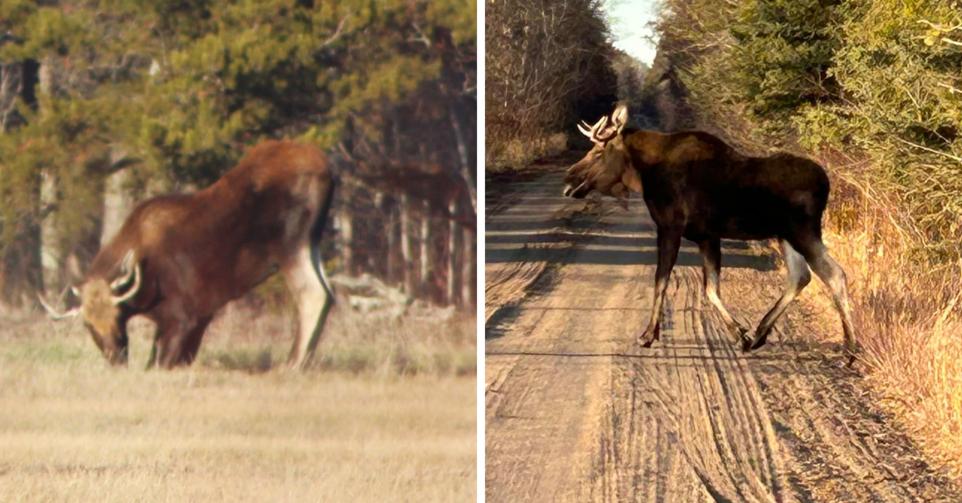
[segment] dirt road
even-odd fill
[[[844,368],[836,344],[817,343],[819,339],[841,340],[837,318],[830,318],[832,333],[815,337],[824,314],[796,303],[764,349],[746,356],[735,346],[701,292],[701,259],[694,244],[684,242],[666,300],[661,339],[649,350],[634,344],[649,316],[655,257],[653,225],[640,198],[632,199],[626,210],[610,199],[577,201],[561,198],[563,166],[546,166],[541,174],[490,181],[486,233],[486,492],[488,501],[960,501],[956,488],[923,462],[911,442],[878,411],[856,372]],[[784,277],[767,247],[726,241],[723,246],[722,296],[736,316],[753,325],[778,295]],[[812,287],[803,296],[826,295]]]

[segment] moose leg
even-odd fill
[[[811,276],[804,257],[785,240],[780,241],[787,268],[786,286],[782,295],[762,319],[756,329],[754,340],[744,340],[743,350],[747,351],[757,349],[764,345],[775,323],[784,312],[790,304],[811,280]]]
[[[158,357],[158,347],[159,331],[157,331],[152,342],[151,350],[148,359],[146,370],[150,370],[156,365]]]
[[[174,367],[184,338],[185,331],[180,327],[176,327],[176,329],[171,329],[165,330],[159,329],[159,333],[156,341],[156,362],[159,367],[165,369],[170,369]]]
[[[708,302],[713,305],[723,320],[730,332],[734,334],[738,339],[743,341],[746,339],[747,329],[734,319],[721,301],[719,291],[719,282],[721,263],[720,239],[707,239],[699,243],[699,247],[703,260],[703,284]]]
[[[669,277],[677,258],[681,237],[681,232],[674,229],[666,229],[658,228],[657,233],[657,249],[658,259],[655,276],[655,284],[651,317],[648,325],[640,339],[643,347],[650,347],[653,342],[660,337],[660,322],[663,300],[667,289]]]
[[[152,352],[150,359],[163,368],[168,369],[178,366],[190,365],[196,356],[204,333],[211,319],[209,317],[193,321],[177,322],[169,325],[159,326],[155,342],[155,348]],[[148,362],[148,368],[152,367],[152,363]]]
[[[211,316],[197,321],[195,325],[187,332],[181,343],[175,365],[190,365],[194,360],[197,354],[205,331],[211,320]]]
[[[821,239],[815,241],[810,245],[801,250],[810,267],[826,286],[831,290],[836,308],[839,312],[842,322],[846,349],[849,354],[849,366],[853,363],[858,350],[855,340],[853,325],[851,321],[850,307],[847,289],[845,272],[829,254]]]
[[[332,303],[330,296],[321,279],[320,264],[316,268],[312,260],[310,246],[306,244],[283,269],[285,280],[296,301],[298,313],[298,330],[287,363],[293,368],[302,369],[308,364],[314,353]]]

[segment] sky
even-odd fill
[[[655,42],[648,39],[655,36],[653,30],[649,24],[657,19],[659,4],[658,0],[604,0],[603,7],[607,16],[614,46],[644,62],[650,66],[655,56]]]

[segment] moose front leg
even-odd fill
[[[165,369],[169,369],[179,366],[189,365],[194,359],[198,351],[203,334],[212,318],[206,317],[193,320],[173,321],[168,324],[159,325],[148,367],[149,368],[156,364]]]
[[[155,333],[152,343],[151,349],[146,366],[146,370],[150,370],[156,365],[157,361],[159,331],[159,329]]]
[[[703,259],[703,285],[706,297],[719,314],[729,330],[741,344],[748,340],[747,331],[749,330],[734,318],[721,301],[719,287],[721,264],[720,238],[709,238],[698,243]]]
[[[655,276],[655,283],[650,321],[640,340],[642,347],[650,347],[653,342],[660,337],[660,322],[662,306],[671,271],[676,262],[681,240],[681,232],[677,230],[658,228],[657,233],[657,253],[658,257]]]

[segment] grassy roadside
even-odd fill
[[[935,266],[915,260],[914,253],[923,242],[902,212],[899,204],[865,185],[857,172],[836,173],[830,206],[825,220],[827,245],[847,273],[856,327],[864,350],[862,363],[868,384],[881,396],[881,405],[894,416],[919,444],[932,463],[945,469],[958,482],[962,482],[962,337],[962,323],[957,314],[962,295],[961,264]],[[837,322],[829,296],[806,293],[800,301],[817,305],[834,328]]]
[[[486,153],[486,161],[485,170],[489,173],[501,173],[520,170],[526,167],[537,159],[556,155],[566,150],[568,138],[565,134],[560,132],[529,138],[516,138],[503,143],[497,143],[490,145]]]

